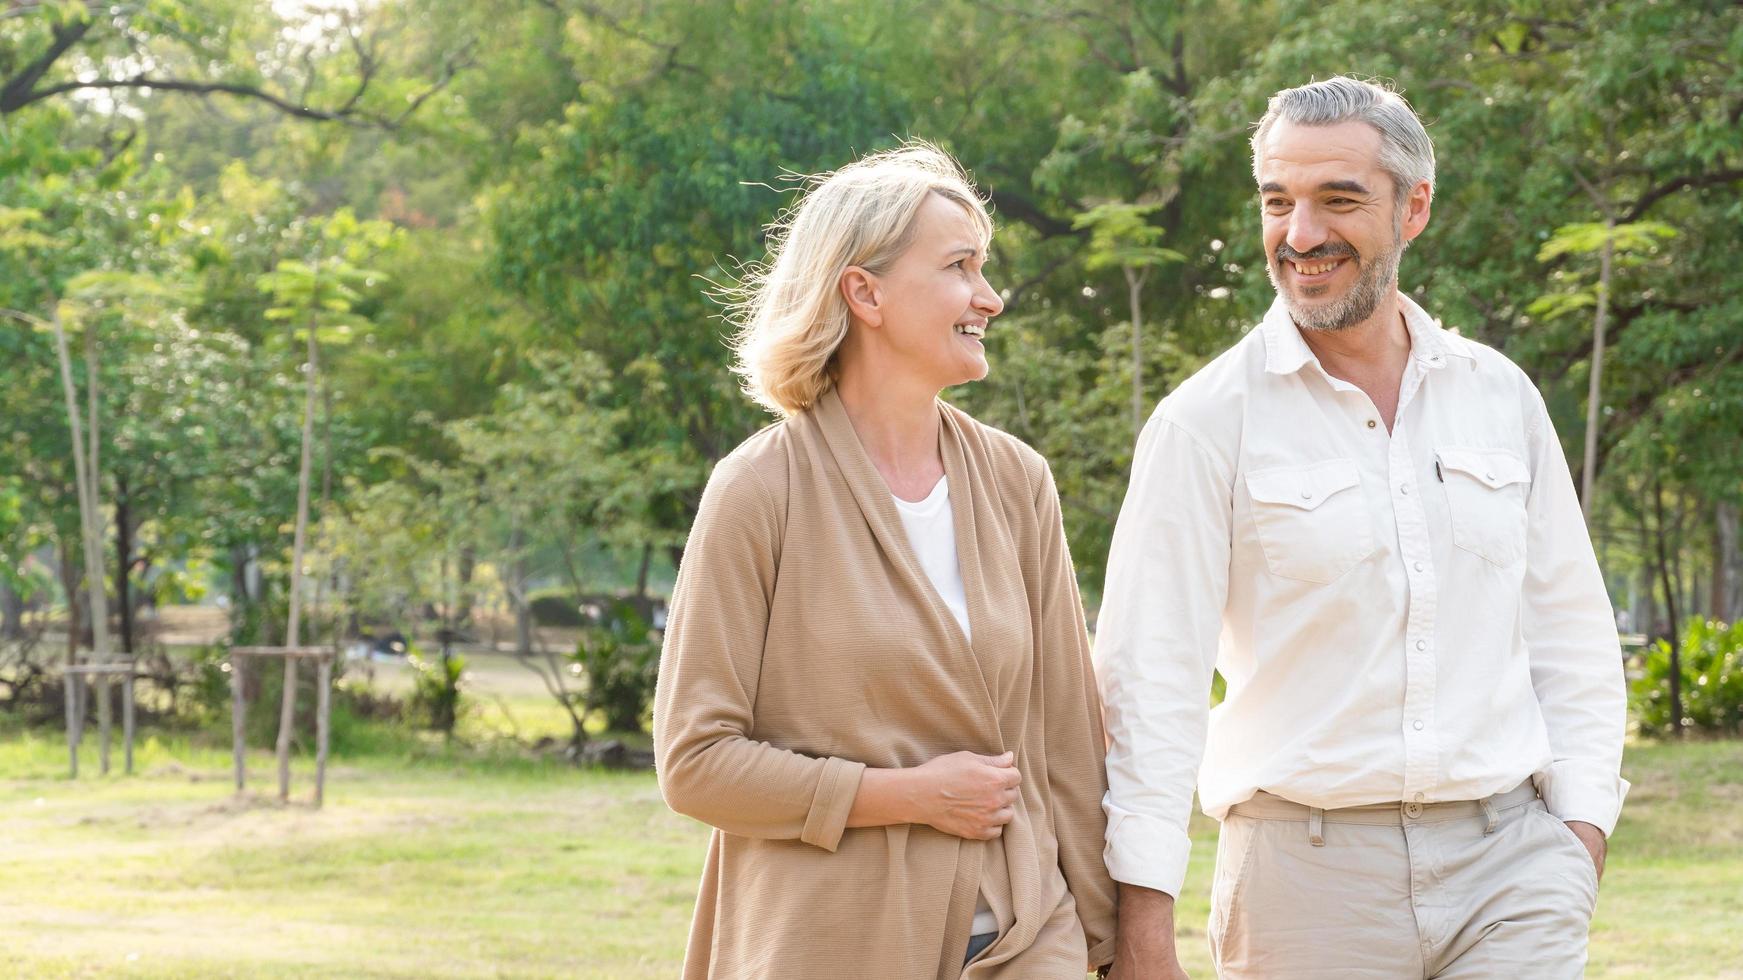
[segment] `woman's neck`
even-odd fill
[[[858,371],[844,371],[836,384],[843,406],[858,438],[892,492],[906,501],[924,499],[944,474],[939,444],[941,421],[936,403],[937,393],[901,383],[881,383]]]

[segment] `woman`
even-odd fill
[[[688,978],[1073,978],[1111,959],[1115,893],[1101,860],[1104,739],[1080,605],[1049,468],[1033,449],[937,400],[942,389],[986,376],[982,335],[1003,304],[981,273],[993,227],[978,196],[953,160],[922,143],[870,156],[818,181],[771,236],[771,263],[745,287],[736,365],[750,396],[785,418],[740,446],[714,468],[686,549],[665,636],[655,708],[655,743],[661,788],[672,809],[714,825],[683,973]]]

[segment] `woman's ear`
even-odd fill
[[[839,287],[853,318],[871,327],[881,326],[881,285],[875,275],[858,266],[849,266],[841,275]]]

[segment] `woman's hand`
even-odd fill
[[[910,771],[914,784],[914,799],[919,808],[918,821],[953,836],[976,840],[990,840],[1001,836],[1004,825],[1013,820],[1021,775],[1014,765],[1014,754],[1010,752],[997,756],[988,756],[962,751],[938,757]]]

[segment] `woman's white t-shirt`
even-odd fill
[[[972,639],[965,594],[954,533],[954,519],[949,500],[947,477],[941,477],[927,497],[917,502],[906,501],[892,494],[911,546],[929,580],[961,627],[965,638]],[[997,921],[984,894],[979,894],[971,935],[980,935],[998,932]]]

